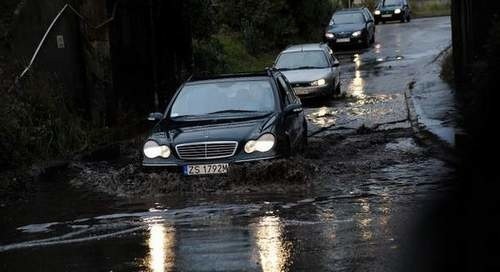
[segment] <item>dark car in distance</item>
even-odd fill
[[[411,9],[408,0],[380,0],[374,12],[375,24],[379,24],[380,22],[384,23],[387,21],[395,21],[397,20],[403,23],[411,21]]]
[[[278,71],[270,69],[263,73],[225,75],[190,79],[180,87],[163,113],[151,113],[148,120],[157,122],[143,148],[143,167],[180,167],[185,175],[224,174],[232,164],[273,159],[287,156],[303,149],[307,142],[307,125],[300,99],[296,95],[285,77]]]
[[[341,45],[360,45],[366,47],[368,47],[375,42],[375,21],[370,11],[366,8],[354,8],[350,9],[346,9],[340,10],[334,13],[325,32],[325,40],[331,48]]]

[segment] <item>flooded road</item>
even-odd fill
[[[310,143],[307,153],[291,160],[236,167],[226,177],[186,178],[174,173],[144,173],[131,153],[132,162],[75,164],[76,177],[42,184],[36,199],[0,209],[1,224],[0,241],[0,271],[404,271],[401,262],[412,248],[409,237],[421,218],[432,205],[452,190],[453,168],[448,162],[447,149],[441,144],[423,138],[413,126],[409,110],[408,87],[451,41],[449,18],[432,18],[412,21],[408,24],[390,24],[377,26],[377,43],[369,50],[340,52],[344,98],[331,101],[306,101],[310,130]]]
[[[368,50],[361,50],[341,51],[336,53],[342,64],[341,77],[342,91],[347,98],[333,101],[310,101],[309,117],[310,129],[313,133],[318,131],[322,132],[327,128],[331,128],[331,132],[340,131],[352,131],[363,125],[367,127],[409,127],[408,106],[404,100],[412,94],[408,93],[410,85],[417,85],[424,90],[416,95],[417,99],[422,98],[427,92],[428,100],[435,100],[418,113],[424,119],[431,119],[436,115],[442,114],[437,108],[442,107],[438,103],[445,103],[449,107],[443,110],[452,116],[455,112],[449,113],[453,101],[443,101],[432,96],[432,91],[427,90],[431,84],[446,89],[445,83],[439,79],[439,65],[436,58],[451,45],[451,25],[449,17],[434,18],[420,19],[413,23],[407,24],[394,23],[377,26],[376,40],[374,45]]]

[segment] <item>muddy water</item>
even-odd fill
[[[391,267],[391,258],[398,255],[408,224],[412,224],[420,205],[431,199],[417,195],[403,198],[393,198],[390,193],[372,193],[357,195],[326,196],[313,198],[288,197],[281,199],[276,196],[253,200],[253,205],[233,199],[232,204],[220,204],[213,200],[197,207],[171,208],[165,207],[168,201],[155,203],[156,208],[137,212],[103,215],[90,218],[80,218],[70,221],[24,226],[19,229],[26,242],[17,242],[0,248],[2,264],[5,271],[47,270],[58,271],[131,270],[161,271],[184,270],[196,271],[233,270],[282,271],[287,269],[296,270],[352,270],[353,266],[361,268],[373,267],[374,257],[379,260],[378,264],[383,268]]]
[[[405,271],[397,266],[412,245],[408,241],[412,228],[420,223],[419,218],[439,199],[452,189],[453,169],[446,161],[447,155],[441,144],[425,141],[410,127],[404,93],[409,83],[448,40],[449,28],[441,27],[446,18],[414,20],[411,24],[390,24],[378,27],[377,42],[372,49],[352,52],[340,52],[344,98],[331,101],[306,101],[311,136],[308,151],[301,156],[288,160],[233,167],[227,176],[189,178],[170,172],[145,172],[139,167],[137,149],[134,145],[123,146],[127,156],[118,162],[78,163],[72,166],[73,175],[61,181],[42,184],[35,199],[0,209],[1,226],[0,239],[0,271],[305,271]]]
[[[429,202],[447,192],[450,186],[446,181],[452,174],[452,169],[441,160],[425,155],[431,147],[418,145],[406,130],[355,135],[348,137],[329,136],[322,139],[312,139],[309,152],[289,162],[288,167],[300,162],[316,166],[303,175],[311,178],[307,185],[278,179],[261,184],[251,181],[232,187],[218,187],[225,177],[195,178],[174,180],[194,184],[189,187],[205,187],[205,191],[190,192],[186,189],[160,196],[151,194],[149,190],[139,190],[124,183],[115,189],[134,193],[130,198],[114,198],[85,193],[85,189],[75,189],[61,184],[58,189],[50,186],[42,201],[21,205],[7,213],[2,213],[2,218],[15,218],[0,235],[0,262],[2,271],[50,270],[55,271],[124,271],[194,271],[238,271],[333,270],[372,269],[375,263],[383,271],[397,265],[393,260],[401,254],[401,247],[409,229]],[[159,179],[168,184],[173,174],[169,173]],[[157,182],[162,173],[154,173],[151,182]],[[241,191],[241,187],[250,188],[251,193]],[[103,184],[96,183],[91,186],[104,188]],[[63,196],[50,190],[63,191]],[[106,172],[115,172],[110,165]],[[125,172],[130,171],[130,166],[124,166]],[[274,193],[268,188],[279,188]]]

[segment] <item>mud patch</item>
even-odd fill
[[[293,191],[305,191],[311,186],[315,171],[314,165],[306,163],[301,158],[294,158],[289,160],[280,160],[239,165],[232,165],[228,175],[192,177],[186,177],[174,169],[147,170],[141,167],[139,163],[132,163],[122,167],[117,167],[104,163],[80,165],[83,170],[71,183],[76,186],[90,187],[95,190],[123,197],[134,196],[142,196],[147,197],[186,193],[205,194],[240,193],[249,193],[255,191],[273,193],[281,193]]]
[[[412,138],[413,132],[410,128],[387,131],[367,131],[366,133],[338,134],[310,138],[308,149],[303,155],[292,158],[239,165],[233,165],[227,175],[194,177],[187,177],[175,169],[158,169],[152,170],[144,169],[140,164],[139,154],[135,145],[131,145],[128,150],[129,155],[123,156],[130,159],[116,162],[82,163],[74,164],[73,169],[78,169],[78,175],[70,183],[75,186],[122,197],[142,197],[147,198],[175,194],[195,194],[199,195],[210,194],[245,194],[249,193],[272,194],[304,193],[320,190],[327,187],[331,188],[341,175],[349,175],[353,180],[352,184],[356,184],[357,178],[394,165],[404,165],[426,160],[426,147],[419,147]]]

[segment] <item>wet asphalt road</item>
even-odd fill
[[[451,170],[444,162],[428,154],[427,150],[412,139],[405,92],[410,82],[419,80],[421,74],[443,49],[450,44],[451,35],[449,17],[415,20],[408,24],[390,24],[377,26],[377,42],[371,49],[339,52],[342,65],[342,83],[346,98],[333,101],[306,101],[312,140],[340,134],[346,152],[353,153],[349,162],[345,162],[316,184],[314,188],[287,194],[262,193],[166,196],[142,200],[118,199],[77,190],[64,183],[47,184],[46,188],[31,202],[0,210],[2,230],[0,234],[0,271],[363,271],[402,271],[401,262],[407,253],[407,237],[430,202],[441,197],[449,189],[445,179],[449,178]],[[378,130],[377,135],[368,133],[361,135],[354,133],[361,125]],[[372,166],[370,162],[385,156],[385,165]],[[318,161],[318,167],[326,167]]]

